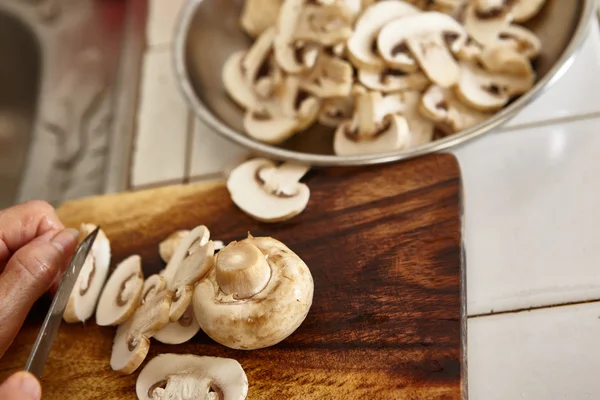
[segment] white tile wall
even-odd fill
[[[600,154],[600,33],[595,23],[586,43],[570,69],[556,84],[501,129],[455,150],[463,172],[466,203],[466,233],[468,284],[468,313],[482,316],[469,318],[469,391],[471,400],[581,400],[600,399],[600,303],[573,305],[515,313],[515,310],[600,299],[600,249],[596,228],[600,223]],[[165,180],[190,180],[212,177],[246,155],[245,151],[212,133],[200,122],[191,117],[173,81],[168,52],[176,15],[184,0],[151,0],[148,30],[149,53],[145,67],[132,178],[133,186],[155,184]],[[485,315],[500,311],[506,312],[499,315]]]

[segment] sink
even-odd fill
[[[128,189],[130,157],[133,135],[140,67],[144,49],[147,0],[1,0],[0,5],[0,140],[0,209],[28,200],[41,199],[56,205],[71,199]]]
[[[33,129],[40,83],[41,54],[38,42],[33,33],[26,25],[16,18],[6,13],[0,13],[0,54],[11,55],[3,58],[0,67],[0,209],[7,207],[16,201],[20,183],[22,179]]]

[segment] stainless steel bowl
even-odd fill
[[[264,144],[245,135],[243,129],[243,111],[228,97],[221,80],[221,69],[231,52],[248,48],[252,42],[238,26],[243,0],[188,0],[179,17],[176,29],[173,54],[176,74],[183,93],[196,115],[221,135],[264,156],[279,160],[293,160],[317,166],[376,164],[400,160],[445,149],[481,135],[504,123],[558,80],[571,65],[575,55],[585,39],[595,8],[595,0],[549,0],[540,14],[525,25],[539,36],[543,44],[542,53],[535,63],[538,81],[532,89],[486,121],[472,128],[416,148],[379,154],[355,156],[338,156],[333,154],[333,130],[315,125],[308,130],[298,134],[279,146]]]

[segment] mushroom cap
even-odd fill
[[[172,288],[173,280],[176,273],[180,265],[188,255],[191,248],[197,243],[200,247],[208,243],[210,236],[210,232],[206,226],[200,225],[191,230],[188,235],[181,240],[178,246],[161,274],[164,278],[168,288]]]
[[[165,289],[166,289],[166,283],[165,279],[161,276],[157,274],[154,274],[145,279],[140,300],[140,304],[142,304],[148,299],[154,296]]]
[[[242,241],[257,247],[265,256],[271,270],[271,278],[264,289],[250,298],[237,300],[231,295],[226,295],[219,289],[216,268],[211,269],[206,279],[201,280],[196,286],[193,297],[194,313],[201,328],[209,337],[227,347],[246,350],[263,348],[277,344],[294,332],[304,320],[312,304],[314,285],[310,271],[304,262],[295,253],[282,243],[270,237],[258,238],[250,237]]]
[[[134,312],[140,304],[144,282],[141,259],[139,255],[133,255],[120,262],[114,271],[107,281],[100,297],[96,311],[96,323],[101,326],[117,325],[126,321]]]
[[[162,260],[166,263],[168,263],[176,249],[185,236],[189,235],[189,230],[179,230],[174,232],[168,236],[159,243],[159,254]]]
[[[542,43],[538,36],[533,32],[523,26],[511,24],[503,29],[499,34],[498,41],[494,43],[494,46],[505,46],[509,47],[518,53],[526,56],[531,59],[537,57],[540,53],[542,49]]]
[[[248,382],[247,377],[241,365],[234,359],[215,357],[167,353],[158,355],[147,363],[140,373],[136,382],[136,393],[139,400],[175,399],[186,398],[199,400],[218,399],[209,394],[212,388],[214,392],[220,392],[223,396],[218,398],[224,400],[242,400],[246,398],[248,390]],[[154,397],[150,389],[157,389],[164,396]]]
[[[230,172],[227,182],[227,187],[233,201],[241,210],[260,221],[267,222],[274,222],[288,219],[300,213],[306,208],[310,195],[310,190],[307,186],[294,180],[290,181],[293,187],[293,192],[278,194],[266,190],[265,183],[259,174],[262,169],[277,168],[275,164],[269,160],[262,158],[255,158],[241,164]]]
[[[517,0],[513,6],[511,12],[514,18],[514,22],[518,23],[522,23],[527,21],[531,19],[537,15],[541,10],[545,4],[546,0]]]
[[[83,322],[89,319],[94,313],[97,302],[107,277],[111,258],[111,252],[110,243],[105,233],[100,229],[92,246],[90,254],[87,257],[78,277],[68,301],[63,317],[64,321],[68,323]],[[80,229],[82,239],[97,228],[92,224],[82,224]]]
[[[245,132],[252,138],[268,144],[278,144],[286,140],[292,136],[297,132],[301,130],[299,127],[299,120],[293,116],[272,116],[268,112],[262,111],[251,110],[245,114],[243,122]]]
[[[358,79],[361,84],[370,89],[386,93],[396,92],[410,90],[422,91],[430,84],[429,80],[425,74],[421,71],[410,73],[405,73],[404,72],[386,68],[380,71],[361,69],[358,72]]]
[[[480,0],[476,0],[470,2],[466,8],[464,14],[464,26],[466,30],[476,41],[485,46],[493,44],[497,39],[499,34],[512,22],[513,16],[510,10],[510,6],[505,1],[493,1],[488,4],[484,1]]]
[[[381,69],[384,65],[383,61],[380,56],[373,51],[373,45],[381,28],[390,21],[422,12],[418,8],[410,4],[404,2],[392,0],[384,0],[373,4],[366,8],[356,22],[354,31],[351,37],[348,39],[347,46],[348,57],[355,66],[362,69]]]
[[[351,133],[354,130],[352,121],[345,122],[338,127],[335,133],[334,140],[334,152],[338,155],[344,156],[349,155],[375,154],[404,148],[408,144],[409,136],[409,129],[408,124],[405,118],[399,115],[388,114],[382,123],[383,129],[372,138],[364,140],[359,140],[352,138]]]
[[[192,304],[188,308],[177,321],[171,322],[161,329],[161,330],[154,334],[153,338],[162,343],[175,345],[184,343],[192,339],[197,334],[200,329],[200,327],[197,322],[193,313]]]
[[[242,68],[242,64],[247,51],[242,50],[232,53],[227,59],[223,67],[222,74],[222,82],[229,96],[241,107],[245,109],[254,109],[260,106],[249,82],[245,77]]]

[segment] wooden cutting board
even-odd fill
[[[112,265],[134,253],[142,255],[145,275],[158,272],[164,265],[156,251],[159,241],[175,230],[203,224],[209,227],[213,239],[228,241],[244,238],[249,230],[255,236],[272,236],[282,241],[306,261],[314,278],[315,290],[312,308],[301,327],[286,340],[272,348],[250,351],[231,350],[214,342],[201,332],[187,344],[172,346],[153,341],[147,360],[158,354],[167,352],[230,357],[241,363],[249,379],[248,399],[466,399],[464,268],[461,241],[461,184],[458,164],[451,155],[432,155],[406,162],[377,167],[315,170],[305,179],[311,190],[310,202],[304,213],[289,221],[277,224],[258,223],[234,207],[222,182],[176,186],[76,200],[61,205],[59,213],[66,226],[77,226],[81,221],[99,224],[111,239],[113,254]],[[115,328],[97,326],[92,320],[84,324],[62,325],[51,352],[42,380],[45,399],[135,399],[135,383],[139,370],[128,376],[120,376],[109,368],[109,358]],[[12,347],[0,363],[0,378],[23,367],[49,303],[46,298],[37,304]]]

